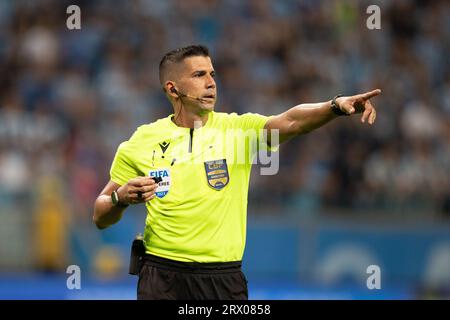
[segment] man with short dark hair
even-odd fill
[[[145,253],[144,262],[139,272],[138,299],[248,299],[247,281],[241,270],[241,262],[245,245],[248,185],[251,167],[257,151],[266,147],[271,149],[295,136],[309,132],[340,116],[362,113],[361,121],[373,124],[377,115],[369,99],[381,93],[380,89],[353,96],[338,96],[327,102],[298,105],[278,115],[270,116],[248,113],[242,115],[214,112],[217,93],[214,70],[207,47],[201,46],[190,46],[172,51],[164,56],[160,64],[160,80],[164,91],[174,109],[174,113],[166,118],[139,127],[130,139],[119,146],[110,171],[111,179],[96,200],[93,219],[98,228],[103,229],[119,221],[126,207],[131,204],[145,203],[148,211],[144,235]],[[260,135],[261,130],[267,130],[270,134]]]

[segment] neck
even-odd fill
[[[203,127],[206,123],[208,120],[209,112],[206,112],[201,114],[187,113],[182,112],[178,113],[176,111],[174,115],[171,119],[176,125],[180,127],[191,128],[196,128]]]

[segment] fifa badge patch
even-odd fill
[[[167,195],[168,191],[169,192],[171,180],[170,177],[170,170],[166,168],[162,168],[157,170],[152,170],[149,172],[149,176],[152,177],[159,177],[163,180],[162,181],[158,183],[158,186],[156,190],[155,194],[158,198],[162,198]]]
[[[216,190],[220,190],[227,185],[229,181],[229,177],[226,159],[222,159],[220,160],[216,160],[204,162],[207,180],[209,185]]]

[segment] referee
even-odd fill
[[[307,133],[340,116],[362,113],[361,121],[374,124],[376,112],[369,99],[381,93],[380,89],[353,96],[338,96],[326,102],[298,105],[278,115],[270,116],[248,113],[242,115],[214,112],[217,93],[214,70],[207,47],[194,45],[170,51],[162,59],[159,66],[159,74],[161,85],[174,110],[173,115],[139,127],[128,141],[123,142],[118,148],[110,170],[110,180],[96,200],[93,221],[99,229],[106,228],[120,220],[125,209],[131,204],[146,203],[147,215],[144,236],[145,251],[144,262],[140,270],[137,292],[137,299],[248,299],[247,280],[241,270],[241,262],[245,248],[247,200],[250,173],[254,152],[250,151],[252,143],[264,144],[267,148],[276,148],[278,143],[271,143],[271,133],[278,133],[278,142],[282,143],[297,135]],[[259,135],[245,134],[244,150],[246,155],[243,161],[237,161],[235,149],[222,139],[232,131],[246,132],[251,131],[259,132],[265,128],[269,133],[264,141]],[[153,178],[161,178],[157,184]]]

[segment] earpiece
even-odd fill
[[[175,87],[173,87],[170,89],[172,93],[178,94],[178,93]]]

